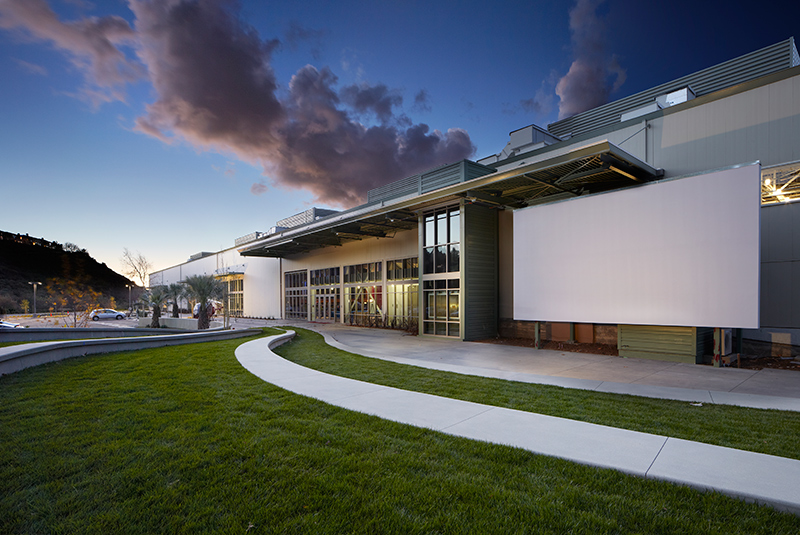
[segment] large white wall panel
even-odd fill
[[[234,248],[213,253],[205,257],[150,274],[150,286],[165,285],[180,282],[193,275],[217,275],[228,272],[240,273],[244,270],[244,315],[252,317],[281,317],[280,300],[281,279],[280,270],[280,260],[276,258],[244,257]]]
[[[518,210],[514,215],[514,318],[520,320],[595,323],[759,328],[760,206],[760,166],[756,164],[568,201]]]

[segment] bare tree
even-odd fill
[[[63,250],[67,252],[86,252],[86,250],[81,248],[77,245],[73,243],[69,242],[66,242],[63,246]]]
[[[128,249],[124,247],[123,255],[121,261],[125,270],[125,274],[132,278],[138,279],[141,283],[141,287],[146,287],[147,277],[153,266],[140,252],[133,253]]]

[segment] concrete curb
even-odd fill
[[[9,374],[30,367],[78,356],[124,351],[229,339],[242,337],[260,333],[261,329],[245,329],[241,330],[198,332],[148,336],[76,340],[72,341],[42,342],[0,348],[0,375]]]
[[[236,358],[249,371],[263,380],[292,392],[314,398],[333,405],[394,421],[431,429],[458,436],[522,448],[535,453],[556,457],[586,465],[617,470],[629,474],[686,485],[704,491],[714,491],[751,502],[766,504],[783,511],[800,514],[800,461],[695,442],[457,400],[372,384],[315,371],[290,362],[273,353],[270,349],[293,338],[294,330],[284,334],[245,343],[236,348]]]
[[[164,329],[109,327],[99,328],[40,328],[6,329],[0,330],[0,342],[35,342],[42,341],[103,338],[138,337],[146,335],[160,335],[193,332],[188,330],[178,329]]]

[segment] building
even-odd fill
[[[800,202],[800,116],[800,60],[793,37],[774,45],[540,128],[533,125],[514,131],[502,152],[476,161],[457,162],[371,190],[365,204],[342,212],[311,210],[280,222],[267,233],[255,233],[235,241],[235,246],[150,275],[151,281],[176,282],[186,275],[203,272],[242,282],[243,315],[342,322],[357,325],[418,329],[420,334],[474,340],[500,335],[617,344],[621,355],[698,361],[711,352],[714,335],[726,332],[800,346]]]

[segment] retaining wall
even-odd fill
[[[170,346],[245,337],[261,333],[261,329],[245,329],[241,330],[209,331],[149,336],[129,337],[34,343],[0,348],[0,375],[9,374],[30,367],[78,356]]]

